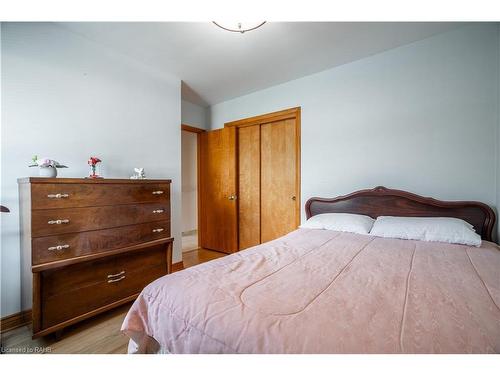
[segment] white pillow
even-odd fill
[[[457,218],[437,217],[403,217],[379,216],[375,222],[370,232],[371,235],[382,237],[442,242],[469,245],[480,247],[481,243],[481,238],[474,230],[472,225],[463,220]]]
[[[345,232],[349,232],[361,234],[369,234],[375,220],[369,216],[344,213],[326,213],[322,214],[316,215],[307,220],[300,228],[319,229],[324,229]]]

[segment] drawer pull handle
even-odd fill
[[[47,197],[49,198],[53,198],[58,199],[65,198],[69,197],[69,194],[63,193],[59,193],[55,194],[48,194]]]
[[[125,271],[124,270],[116,274],[113,274],[107,275],[108,280],[109,278],[118,277],[125,274]]]
[[[110,283],[113,283],[118,282],[126,278],[124,277],[126,276],[122,276],[116,279],[111,279],[106,282]]]
[[[157,191],[153,191],[152,194],[155,195],[160,195],[164,193],[164,191],[159,190]]]
[[[50,225],[57,224],[55,225],[66,224],[70,222],[70,220],[68,219],[58,219],[56,220],[52,220],[48,221],[48,224]]]
[[[156,209],[158,210],[153,210],[152,213],[155,214],[159,213],[163,213],[165,211],[162,209]]]
[[[65,245],[61,245],[53,246],[48,248],[49,251],[61,250],[66,249],[70,247],[70,245],[66,244]]]
[[[154,233],[158,233],[164,231],[164,229],[162,228],[155,228],[157,229],[153,229],[152,232]]]

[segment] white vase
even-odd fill
[[[57,168],[51,167],[39,167],[39,176],[42,177],[53,178],[57,177]]]

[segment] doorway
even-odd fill
[[[183,253],[195,250],[199,248],[199,238],[198,240],[199,222],[199,136],[205,131],[202,129],[183,124],[181,127],[181,169],[182,177],[181,184],[182,206],[182,251]]]

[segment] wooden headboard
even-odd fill
[[[462,219],[473,225],[475,230],[484,240],[492,241],[492,231],[496,218],[492,209],[484,203],[471,201],[443,201],[421,196],[404,191],[390,189],[380,186],[373,189],[360,190],[347,195],[334,198],[310,198],[305,205],[307,218],[323,213],[348,213],[368,215],[373,218],[380,216],[436,217],[452,217]]]

